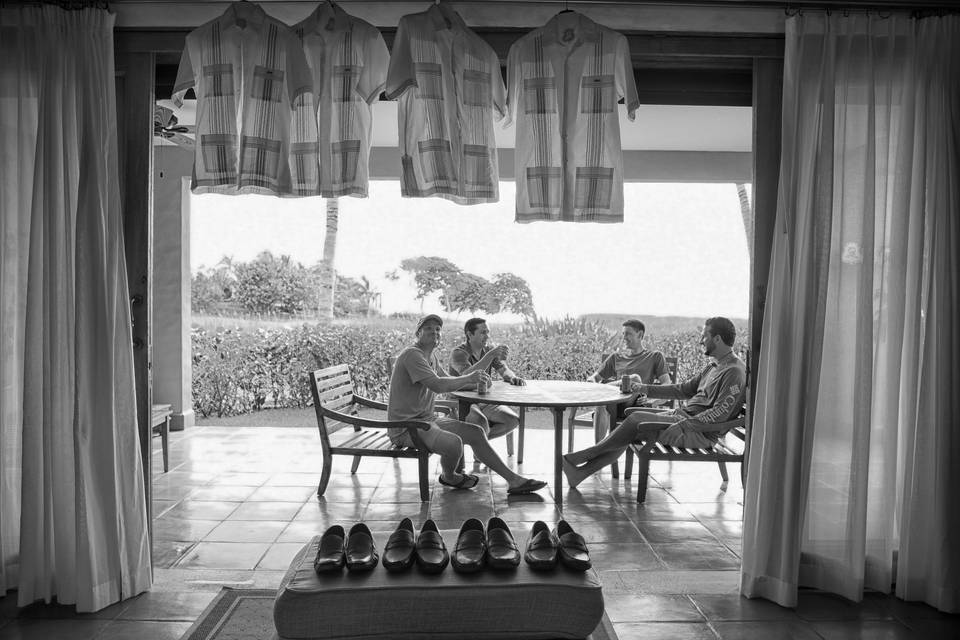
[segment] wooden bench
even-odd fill
[[[309,376],[322,447],[323,463],[317,496],[322,497],[329,482],[334,455],[354,456],[350,473],[355,474],[363,456],[417,459],[419,464],[419,479],[420,497],[422,501],[429,501],[428,461],[430,454],[421,440],[418,431],[429,429],[430,423],[417,421],[386,421],[387,404],[354,394],[349,365],[336,365],[311,372]],[[387,435],[387,428],[406,428],[416,446],[406,447],[395,445]]]
[[[152,433],[158,433],[161,438],[161,442],[163,469],[165,473],[168,471],[169,463],[169,442],[170,420],[173,413],[170,404],[156,404],[152,406]]]
[[[662,444],[654,439],[631,444],[628,448],[625,470],[625,478],[630,479],[634,454],[638,458],[638,478],[637,503],[645,502],[649,472],[650,460],[661,460],[691,462],[714,462],[718,464],[724,488],[729,479],[726,467],[726,462],[736,462],[741,464],[741,481],[745,476],[745,463],[748,447],[747,420],[745,414],[741,411],[741,416],[731,421],[715,424],[716,431],[724,433],[713,447],[696,449],[676,447]],[[665,429],[670,423],[662,423]]]

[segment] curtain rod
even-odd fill
[[[0,0],[0,8],[20,5],[25,6],[38,6],[47,5],[56,6],[62,9],[67,10],[100,9],[110,11],[109,3],[105,0],[19,0],[12,2],[5,0]]]

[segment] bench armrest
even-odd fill
[[[409,420],[391,421],[365,418],[336,411],[320,406],[324,416],[337,421],[361,427],[376,428],[404,428],[420,430],[427,430],[432,426],[428,422]]]
[[[353,395],[354,402],[363,406],[380,410],[387,411],[388,407],[386,403],[374,400],[355,394]]]

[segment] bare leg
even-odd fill
[[[519,423],[519,417],[516,412],[506,406],[498,405],[489,405],[484,407],[483,412],[489,426],[487,433],[488,440],[505,435],[518,427]]]
[[[571,487],[575,487],[588,477],[618,459],[630,443],[661,431],[665,428],[663,415],[638,412],[630,415],[616,428],[602,440],[595,445],[576,452],[572,452],[563,456],[563,470]]]
[[[437,430],[440,431],[433,442],[430,450],[440,455],[440,459],[443,481],[450,483],[456,483],[460,481],[462,476],[458,471],[463,453],[463,443],[460,437],[455,434],[445,430]]]
[[[439,423],[442,429],[446,430],[458,436],[464,444],[471,446],[474,452],[474,456],[493,471],[505,479],[511,488],[516,487],[526,482],[528,479],[516,473],[507,466],[492,447],[481,429],[475,425],[451,420],[445,420]]]

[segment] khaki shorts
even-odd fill
[[[462,424],[460,421],[445,417],[438,417],[433,421],[431,421],[429,430],[421,430],[418,434],[426,446],[428,450],[432,452],[436,450],[436,445],[438,438],[442,438],[450,432],[443,428],[445,424],[449,425],[453,423]],[[409,432],[405,431],[402,433],[391,437],[392,442],[400,446],[411,447],[415,446]]]

